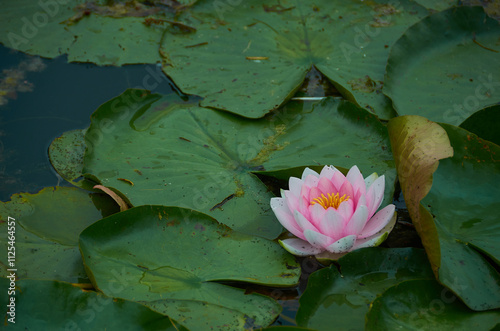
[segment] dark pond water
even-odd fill
[[[90,64],[72,63],[68,64],[64,56],[51,60],[38,60],[0,45],[0,78],[3,82],[0,92],[0,153],[0,201],[9,201],[11,195],[18,192],[26,192],[35,193],[45,186],[66,185],[53,170],[48,159],[47,150],[52,140],[68,130],[87,128],[90,123],[90,116],[101,104],[118,95],[128,88],[147,88],[154,92],[166,94],[173,91],[172,83],[153,65],[137,65],[121,67],[100,67]]]

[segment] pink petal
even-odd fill
[[[320,231],[327,236],[332,238],[332,239],[336,240],[340,239],[343,233],[344,221],[343,217],[338,213],[338,211],[333,208],[329,208],[324,216],[322,221],[319,226]]]
[[[325,248],[328,251],[336,254],[348,252],[354,245],[356,240],[356,236],[352,235],[344,237]]]
[[[331,180],[325,177],[321,178],[320,178],[318,185],[318,188],[326,197],[328,193],[332,193],[336,192],[335,186],[332,184]]]
[[[370,216],[374,214],[377,209],[379,208],[382,201],[384,195],[385,185],[385,176],[383,175],[381,176],[375,180],[368,190],[367,194],[369,197],[372,193],[370,192],[373,191],[374,200],[373,200],[369,214]]]
[[[296,209],[294,212],[294,218],[296,222],[302,231],[308,230],[312,230],[318,232],[319,232],[317,228],[307,219],[298,211]]]
[[[344,235],[354,235],[358,236],[365,226],[368,220],[368,210],[366,206],[364,205],[360,205],[356,210],[353,215],[346,227],[344,229]]]
[[[357,201],[359,200],[361,196],[365,195],[366,197],[366,193],[367,192],[363,193],[360,191],[358,191],[358,192],[354,194],[354,200]]]
[[[352,216],[354,212],[354,200],[350,199],[349,200],[342,202],[337,210],[338,213],[342,216],[344,224],[344,226],[348,223]]]
[[[337,170],[334,174],[331,180],[333,185],[335,186],[335,192],[333,193],[337,193],[340,189],[342,185],[345,181],[346,179],[344,175],[339,171]]]
[[[374,172],[369,176],[365,178],[365,183],[367,191],[369,188],[375,180],[379,177],[377,173]]]
[[[323,222],[324,217],[327,211],[321,205],[317,204],[313,205],[308,206],[309,212],[309,218],[311,222],[316,228],[320,229],[321,225]]]
[[[349,183],[346,179],[342,185],[339,190],[339,194],[341,198],[345,193],[346,197],[353,198],[354,196],[353,188],[352,187],[351,183]]]
[[[319,177],[317,177],[314,175],[308,175],[305,179],[304,181],[304,185],[306,185],[310,187],[316,187],[319,181]]]
[[[310,230],[304,230],[304,235],[307,241],[313,246],[319,248],[323,250],[328,246],[333,243],[334,240],[318,232]]]
[[[391,223],[395,223],[396,218],[395,211],[395,206],[392,204],[385,207],[376,213],[366,224],[358,236],[359,239],[367,238],[379,232],[384,229],[389,225],[389,227]],[[394,226],[394,224],[391,225]]]
[[[300,179],[295,177],[290,177],[289,182],[289,189],[296,197],[300,196],[301,191],[303,183],[304,182]]]
[[[279,242],[283,248],[292,254],[299,256],[303,256],[314,255],[319,253],[323,250],[313,246],[307,242],[301,239],[291,238],[292,239],[279,240]]]
[[[371,211],[374,204],[375,198],[375,192],[373,189],[369,189],[364,196],[366,201],[366,205],[368,208],[369,213],[369,217],[371,217],[373,214]]]
[[[331,166],[325,166],[322,170],[320,174],[320,179],[322,178],[326,178],[330,181],[336,171],[338,171],[335,167],[330,165]]]
[[[360,248],[368,247],[372,247],[380,245],[388,236],[388,235],[393,228],[396,222],[397,216],[395,213],[388,224],[379,231],[373,235],[369,237],[362,239],[357,239],[355,244],[352,249],[352,250]]]
[[[290,211],[295,210],[297,210],[299,207],[299,201],[298,197],[294,195],[291,191],[286,190],[282,190],[281,193],[284,198],[288,208]]]
[[[354,165],[349,171],[346,177],[347,181],[348,181],[352,184],[354,193],[355,194],[359,191],[360,191],[364,194],[366,192],[366,188],[365,181],[357,166]]]
[[[311,200],[309,199],[311,187],[309,186],[304,184],[301,189],[300,196],[301,197],[306,200],[309,201]]]
[[[355,209],[359,208],[358,207],[363,205],[367,207],[366,197],[365,195],[361,195],[357,201],[356,200],[356,204]]]
[[[285,228],[294,235],[300,238],[305,239],[304,235],[302,230],[295,220],[295,219],[286,205],[284,199],[280,198],[271,198],[271,202],[270,204],[272,209],[278,220],[282,225]]]
[[[318,178],[319,178],[319,174],[315,171],[307,167],[306,167],[303,172],[301,180],[305,181],[307,177],[312,176]]]
[[[387,238],[388,234],[388,232],[384,232],[368,238],[362,239],[357,239],[355,244],[352,248],[351,251],[362,248],[369,247],[374,247],[380,245]]]
[[[308,207],[310,206],[309,200],[304,199],[306,198],[301,197],[300,199],[299,197],[299,207],[298,211],[307,218],[309,218],[309,211]]]
[[[322,192],[316,187],[312,187],[309,194],[309,199],[311,203],[315,198],[320,197],[323,192]]]

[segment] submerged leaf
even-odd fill
[[[76,186],[83,187],[90,190],[92,186],[88,187],[87,182],[77,180],[82,176],[83,162],[83,158],[85,150],[85,146],[83,139],[86,130],[74,130],[63,133],[60,137],[53,140],[48,150],[50,162],[58,174],[67,181]]]

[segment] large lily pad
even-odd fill
[[[410,280],[401,283],[387,290],[373,302],[367,317],[366,330],[420,330],[424,331],[441,330],[445,331],[464,330],[493,330],[500,322],[500,311],[480,312],[474,312],[466,306],[450,291],[434,280]]]
[[[417,279],[433,279],[433,275],[423,250],[414,248],[394,249],[378,248],[365,248],[354,251],[339,259],[340,268],[334,265],[311,274],[306,290],[300,299],[300,307],[296,318],[298,325],[318,330],[332,330],[332,324],[338,330],[364,330],[365,316],[368,311],[371,302],[388,288],[406,280]]]
[[[6,313],[4,325],[10,325],[5,329],[30,330],[113,330],[145,330],[188,331],[184,327],[174,322],[170,318],[153,311],[137,303],[107,297],[102,294],[91,291],[87,291],[64,282],[33,280],[19,280],[15,282],[16,291],[15,296],[9,296],[8,291],[10,284],[10,279],[0,278],[0,284],[3,290],[0,299],[2,307],[2,316],[5,310],[9,311],[10,298],[15,298],[15,324],[7,320],[13,316]]]
[[[27,0],[4,2],[0,14],[0,40],[5,46],[31,54],[51,58],[68,53],[69,62],[93,62],[99,65],[118,65],[136,63],[155,63],[160,61],[158,47],[164,27],[144,24],[148,14],[147,9],[142,13],[134,13],[135,8],[125,6],[113,8],[105,8],[91,3],[87,5],[81,0],[64,1],[58,0],[37,1]],[[155,11],[156,17],[164,20],[165,16],[158,16],[160,11]]]
[[[153,206],[140,206],[108,217],[87,228],[80,236],[80,246],[86,267],[94,286],[108,295],[141,302],[155,310],[172,317],[188,327],[196,330],[213,328],[218,330],[242,328],[246,324],[252,324],[256,327],[269,325],[279,314],[280,306],[271,298],[256,294],[245,295],[243,290],[220,284],[219,281],[248,282],[276,286],[289,286],[297,283],[300,275],[300,267],[293,257],[275,243],[264,239],[235,232],[206,215],[191,210],[173,207]],[[112,293],[118,284],[124,284],[123,290],[118,293]]]
[[[499,146],[484,140],[465,130],[446,124],[440,125],[445,129],[454,152],[453,157],[442,159],[435,173],[421,169],[437,168],[437,160],[445,156],[446,145],[430,138],[428,131],[408,130],[417,117],[405,117],[392,119],[389,123],[389,130],[402,188],[411,217],[421,237],[436,276],[441,283],[449,288],[455,293],[473,310],[486,310],[500,307],[500,276],[494,264],[498,265],[500,260],[500,248],[498,238],[500,231],[497,209],[500,189],[497,184],[500,179],[500,166],[497,160],[500,150]],[[413,155],[403,152],[417,150]],[[418,145],[426,147],[424,151]],[[420,118],[420,122],[428,120]],[[482,255],[489,255],[488,259]]]
[[[395,174],[386,128],[370,113],[348,102],[329,99],[301,112],[304,104],[294,101],[284,108],[261,120],[249,121],[231,114],[199,107],[180,100],[176,95],[163,97],[140,90],[129,90],[120,96],[102,105],[92,116],[92,123],[86,134],[87,151],[84,159],[86,176],[98,181],[103,185],[122,193],[131,205],[157,204],[192,208],[206,213],[238,231],[274,239],[281,233],[282,229],[272,212],[269,203],[272,195],[267,188],[252,172],[266,170],[273,171],[298,166],[328,164],[348,168],[356,163],[366,177],[373,172],[385,174],[387,182],[386,197],[393,197]],[[136,99],[120,109],[120,101]]]
[[[9,263],[7,254],[0,255],[0,267],[2,276],[10,275],[7,269],[16,268],[18,278],[51,279],[73,282],[88,282],[77,245],[79,233],[88,226],[102,217],[101,211],[97,210],[87,192],[76,188],[60,187],[42,189],[38,194],[23,193],[14,195],[10,201],[0,204],[0,212],[1,218],[0,229],[5,235],[0,237],[0,246],[5,253],[10,246],[7,234],[9,226],[8,217],[14,218],[16,224],[15,229],[15,248],[16,256],[14,266]]]
[[[500,57],[498,39],[500,32],[500,23],[486,15],[481,7],[457,7],[431,15],[409,28],[393,46],[388,60],[384,91],[392,100],[397,112],[401,115],[420,115],[434,121],[458,125],[476,111],[500,101]]]
[[[394,1],[343,1],[337,0],[295,1],[291,0],[239,2],[237,6],[208,1],[198,1],[196,6],[178,18],[196,29],[196,33],[182,33],[177,30],[166,32],[162,40],[161,53],[164,58],[164,70],[185,93],[203,96],[202,105],[234,112],[246,117],[256,118],[281,105],[300,87],[306,74],[314,66],[331,80],[337,89],[348,99],[384,118],[393,117],[393,110],[386,97],[381,93],[384,70],[390,46],[400,37],[404,30],[427,14],[427,10],[412,1],[403,0],[394,5]]]

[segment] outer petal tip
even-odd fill
[[[284,208],[286,207],[285,200],[282,198],[276,197],[274,197],[270,199],[270,205],[273,211],[274,210]]]
[[[291,254],[299,256],[305,256],[320,254],[323,250],[313,246],[307,242],[303,240],[295,238],[290,239],[279,240],[280,245]]]
[[[326,250],[330,252],[335,254],[346,253],[350,251],[354,245],[356,240],[356,236],[354,235],[349,235],[338,240],[332,244],[327,247],[326,246]]]
[[[385,207],[377,212],[366,224],[358,236],[359,239],[370,237],[377,233],[381,231],[386,231],[390,232],[395,224],[396,218],[395,205],[391,204]]]

